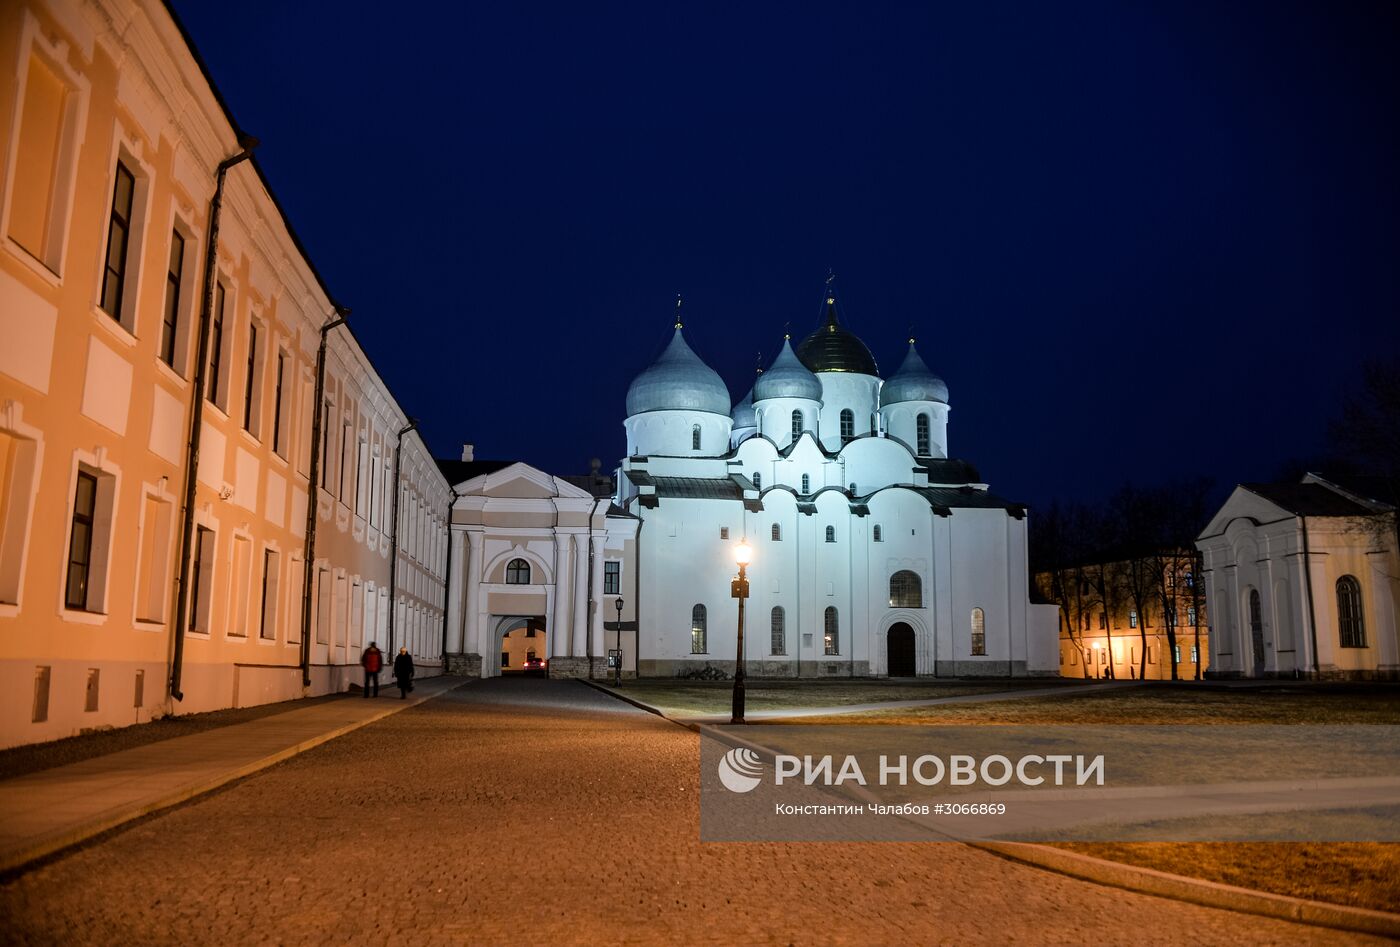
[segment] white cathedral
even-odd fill
[[[989,492],[971,464],[948,457],[948,387],[921,359],[912,342],[900,370],[884,381],[867,346],[840,323],[834,294],[827,296],[823,323],[794,349],[789,341],[736,406],[720,376],[687,345],[680,322],[661,357],[632,381],[626,397],[626,456],[618,469],[614,496],[591,501],[584,490],[522,464],[444,468],[456,484],[452,584],[449,594],[449,647],[462,671],[495,674],[509,661],[504,638],[515,633],[535,637],[553,675],[604,675],[607,650],[621,648],[627,672],[646,677],[730,676],[737,656],[737,601],[731,597],[735,546],[744,540],[752,548],[745,648],[747,673],[770,677],[909,676],[1057,676],[1057,609],[1028,601],[1027,510]]]

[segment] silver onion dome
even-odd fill
[[[908,353],[897,372],[883,384],[880,394],[881,407],[897,403],[910,402],[929,402],[948,403],[948,389],[946,383],[929,369],[917,352],[914,342],[911,338]]]
[[[754,400],[759,401],[777,398],[793,398],[820,401],[822,396],[822,385],[810,369],[804,366],[793,351],[789,340],[785,339],[783,346],[772,366],[759,377],[755,383],[753,392]]]
[[[721,377],[697,356],[686,342],[678,324],[672,340],[657,361],[635,378],[629,387],[626,398],[626,408],[629,416],[655,411],[670,410],[696,411],[728,416],[730,409],[730,395]]]

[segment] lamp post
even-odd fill
[[[624,599],[619,595],[615,600],[616,618],[615,626],[616,632],[616,659],[615,686],[620,686],[622,679],[622,671],[623,655],[621,647],[622,621],[621,616],[624,605]]]
[[[745,601],[749,592],[746,568],[752,557],[753,549],[742,539],[734,548],[733,555],[739,569],[737,578],[731,583],[731,595],[738,600],[737,652],[733,691],[731,724],[745,724],[745,674],[744,621]]]

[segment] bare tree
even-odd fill
[[[1080,656],[1084,653],[1080,631],[1081,617],[1084,613],[1084,590],[1080,557],[1083,551],[1083,538],[1080,522],[1083,517],[1083,508],[1077,505],[1063,506],[1056,500],[1045,514],[1039,517],[1031,538],[1032,546],[1031,555],[1034,573],[1043,577],[1041,584],[1042,594],[1059,607],[1060,622],[1067,638]],[[1090,677],[1089,666],[1084,663],[1084,677]]]

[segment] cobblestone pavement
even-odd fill
[[[1121,892],[1017,865],[956,844],[701,844],[698,840],[697,738],[693,734],[574,682],[495,678],[466,687],[340,738],[187,806],[160,814],[0,885],[0,941],[30,943],[160,944],[327,943],[382,944],[607,942],[612,943],[1243,943],[1360,942],[1362,938]]]

